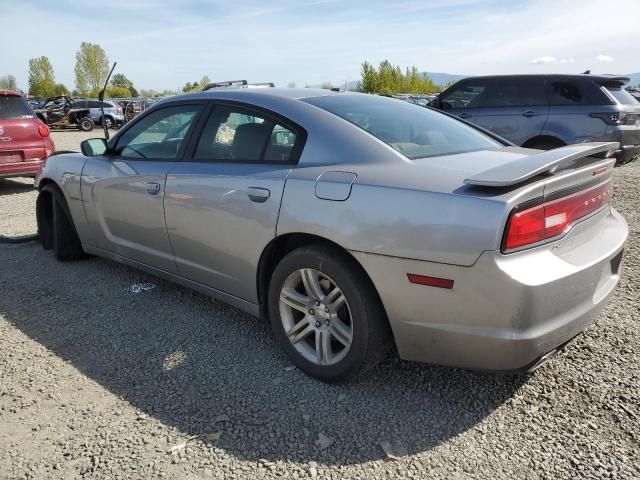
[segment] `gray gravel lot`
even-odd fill
[[[567,350],[532,376],[489,374],[389,360],[359,382],[338,386],[323,385],[294,370],[274,343],[268,324],[199,294],[95,256],[78,262],[59,263],[36,242],[0,247],[0,478],[177,478],[321,478],[325,479],[426,478],[640,478],[640,260],[640,162],[616,170],[615,206],[627,217],[631,231],[623,265],[623,277],[614,299],[592,327],[567,346]],[[6,209],[18,207],[29,213],[35,196],[20,183],[0,181],[0,234],[33,230],[32,215],[7,216]],[[136,282],[154,282],[155,288],[135,295],[127,289]]]

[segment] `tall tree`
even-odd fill
[[[358,90],[366,93],[376,93],[387,95],[402,93],[410,93],[419,94],[430,93],[438,90],[426,73],[421,74],[415,66],[406,69],[404,74],[398,65],[395,67],[387,60],[382,61],[377,69],[367,62],[363,63],[361,69],[361,80],[359,83]]]
[[[45,55],[40,57],[29,59],[29,94],[38,97],[47,97],[55,94],[55,77],[53,68],[49,60]]]
[[[75,84],[78,91],[83,95],[91,94],[96,95],[102,88],[109,73],[109,65],[107,55],[100,45],[87,42],[82,42],[80,48],[76,53],[75,78]]]
[[[5,75],[0,77],[0,90],[10,90],[15,91],[17,90],[17,86],[15,76],[11,74],[7,75]]]
[[[114,74],[110,82],[113,87],[118,87],[129,90],[131,96],[135,97],[139,96],[137,89],[133,85],[132,81],[128,79],[125,75],[121,73],[116,73],[118,74]]]

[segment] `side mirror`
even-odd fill
[[[105,138],[93,138],[82,141],[80,145],[82,153],[86,156],[97,156],[105,154],[107,150],[107,146]]]

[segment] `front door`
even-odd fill
[[[175,273],[175,264],[167,233],[164,212],[165,187],[167,173],[181,157],[196,119],[204,105],[198,104],[181,105],[177,106],[168,106],[153,111],[143,117],[120,135],[112,152],[105,155],[89,158],[82,172],[82,192],[87,220],[90,225],[94,243],[97,247],[143,264]]]
[[[253,110],[234,104],[216,104],[207,120],[198,143],[192,147],[191,158],[176,164],[167,177],[165,201],[166,222],[179,274],[197,282],[257,304],[256,273],[261,253],[269,242],[275,237],[277,220],[286,178],[298,158],[304,137],[298,128],[287,121],[268,113]]]

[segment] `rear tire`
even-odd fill
[[[79,123],[79,127],[81,131],[88,132],[93,130],[95,126],[94,122],[89,118],[82,118]]]
[[[322,381],[334,383],[347,381],[365,373],[373,367],[388,353],[391,342],[390,328],[383,306],[370,280],[354,259],[339,249],[322,245],[311,245],[294,250],[282,259],[273,272],[269,286],[268,298],[269,316],[276,339],[292,362],[305,373]],[[312,281],[305,275],[315,275],[317,289],[306,288]],[[282,299],[301,299],[297,307],[293,307]],[[336,296],[343,295],[344,299],[336,300]],[[317,295],[310,294],[309,291],[317,291]]]
[[[85,255],[64,196],[56,186],[49,184],[44,187],[40,195],[47,194],[51,195],[50,209],[51,220],[48,224],[48,229],[43,222],[40,234],[43,241],[43,246],[45,249],[52,248],[57,259],[63,261],[79,259]],[[39,215],[47,216],[47,212],[43,211]]]

